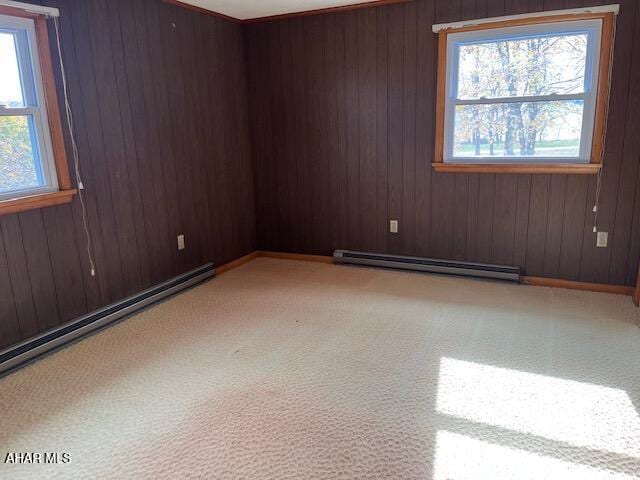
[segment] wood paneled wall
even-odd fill
[[[61,9],[61,32],[88,210],[88,219],[97,267],[97,277],[91,277],[86,255],[80,205],[76,198],[74,204],[0,217],[0,349],[212,260],[219,265],[255,250],[255,226],[242,31],[238,25],[152,0],[62,0],[42,2]],[[187,249],[178,253],[176,235],[185,233]]]
[[[245,26],[258,239],[260,249],[327,255],[336,248],[520,265],[528,275],[635,286],[640,245],[640,136],[637,129],[640,122],[640,7],[635,0],[615,0],[621,5],[615,49],[615,59],[598,228],[609,233],[609,248],[596,248],[592,211],[596,188],[596,176],[480,174],[449,174],[432,172],[436,65],[436,36],[430,31],[433,23],[602,4],[597,0],[415,0],[408,3],[263,23]],[[400,220],[400,234],[388,234],[390,218]]]

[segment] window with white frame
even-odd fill
[[[59,190],[56,168],[52,145],[36,35],[35,23],[33,19],[6,15],[0,15],[0,96],[0,201],[34,195],[55,192]]]
[[[481,25],[447,31],[439,52],[447,57],[440,60],[441,89],[438,100],[440,149],[435,160],[442,164],[491,165],[571,165],[600,164],[601,160],[605,109],[600,108],[608,95],[609,52],[603,52],[603,18],[570,19],[565,21],[541,18],[539,22],[529,21],[519,25],[508,22],[498,22],[485,28]]]

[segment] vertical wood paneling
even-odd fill
[[[526,261],[528,238],[530,198],[532,175],[519,175],[518,178],[514,237],[513,264],[518,265],[525,265]]]
[[[547,234],[550,185],[550,175],[533,175],[532,179],[530,195],[529,211],[527,251],[525,267],[528,274],[542,276],[544,272],[545,248],[547,241]]]
[[[252,149],[252,177],[254,185],[256,224],[256,230],[262,232],[266,231],[266,214],[268,207],[265,191],[269,183],[265,179],[267,168],[263,165],[264,159],[263,154],[264,150],[263,137],[264,130],[259,123],[263,110],[261,103],[264,96],[260,95],[262,78],[260,54],[257,48],[247,49],[245,55],[247,66],[247,89],[253,100],[249,104],[249,117],[253,120],[250,132]],[[291,71],[290,77],[292,82],[290,91],[292,100],[288,106],[294,119],[292,126],[292,139],[296,140],[297,114],[294,110],[294,100],[296,93],[296,86],[294,80],[294,61],[289,47]],[[297,214],[290,220],[296,224],[294,242],[294,247],[298,250],[302,248],[301,229]],[[244,32],[244,42],[256,46],[260,40],[258,36],[258,29],[251,29]],[[290,181],[297,188],[297,171]],[[220,140],[221,127],[214,129],[213,135],[217,135]],[[295,213],[300,210],[299,200],[295,205]],[[210,41],[210,45],[217,51],[216,42]],[[294,149],[294,155],[299,143],[295,140]],[[223,212],[219,205],[218,213],[221,218]],[[265,246],[266,238],[262,237],[262,245]],[[292,34],[292,27],[289,23],[289,33]],[[214,179],[218,177],[214,168]]]
[[[54,285],[58,303],[59,321],[77,317],[93,307],[88,303],[89,294],[85,292],[91,281],[84,282],[83,272],[87,271],[83,266],[77,252],[83,251],[83,244],[77,245],[73,230],[68,227],[73,224],[71,208],[67,206],[67,208],[60,208],[46,209],[42,211],[48,246],[48,253],[51,264]]]
[[[188,101],[183,74],[186,61],[181,53],[182,42],[181,38],[190,27],[182,20],[185,13],[180,8],[160,2],[159,9],[159,34],[162,48],[166,85],[169,127],[169,131],[173,140],[174,154],[172,160],[176,190],[175,200],[180,213],[182,228],[180,232],[189,237],[197,228],[196,217],[194,210],[194,190],[191,182],[193,165],[196,153],[194,144],[191,140],[192,131],[196,126],[189,123],[188,113],[186,108]],[[194,256],[191,248],[179,253],[179,264],[187,270],[194,261]],[[182,163],[185,157],[192,161]]]
[[[91,61],[87,65],[93,65],[97,104],[96,121],[96,137],[100,138],[99,147],[107,168],[113,209],[118,214],[114,213],[116,236],[119,247],[123,292],[125,296],[140,290],[142,284],[140,258],[137,252],[139,246],[135,227],[136,223],[133,214],[130,179],[138,175],[129,173],[125,159],[124,142],[119,102],[108,21],[99,21],[88,29],[87,39],[92,50]],[[88,17],[107,19],[108,15],[105,0],[88,0],[86,4]],[[136,169],[135,162],[130,165],[132,172]]]
[[[414,1],[403,5],[404,9],[404,43],[403,50],[404,56],[403,113],[403,149],[402,154],[403,176],[403,216],[405,220],[402,226],[402,250],[411,254],[415,254],[414,240],[415,228],[415,207],[416,165],[415,153],[416,141],[416,86],[417,64],[417,5]]]
[[[422,256],[426,255],[430,248],[431,187],[431,163],[433,158],[432,143],[434,115],[432,90],[435,82],[435,73],[432,66],[436,56],[436,47],[434,35],[427,29],[420,26],[434,24],[434,4],[420,1],[417,6],[418,10],[417,15],[417,57],[416,80],[416,148],[415,155],[416,167],[414,247],[416,254]],[[378,9],[378,16],[384,15],[384,9]],[[386,218],[381,218],[381,224],[387,225]],[[386,56],[378,60],[387,62]]]
[[[376,33],[376,11],[371,9],[363,9],[358,12],[358,52],[359,56],[358,73],[359,136],[360,192],[360,208],[362,212],[361,223],[361,249],[368,251],[375,251],[379,248],[377,242],[378,232],[377,211],[378,207],[377,162],[377,99],[376,95],[377,87],[376,56],[377,52]]]
[[[640,279],[638,275],[640,271],[639,269],[634,269],[632,266],[639,262],[640,254],[640,175],[639,175],[636,188],[636,196],[634,204],[634,215],[631,247],[629,251],[628,269],[627,278],[627,283],[630,284],[638,283],[638,295],[640,299]]]
[[[566,196],[567,176],[563,175],[555,175],[551,177],[549,197],[546,233],[546,239],[544,259],[544,276],[557,277],[560,264],[560,252],[563,233],[565,196]]]
[[[293,99],[291,93],[294,87],[292,48],[290,43],[291,35],[291,23],[278,23],[280,42],[281,67],[282,71],[282,87],[284,107],[282,128],[284,129],[287,140],[284,153],[286,157],[285,170],[287,194],[287,221],[290,237],[286,242],[296,251],[301,248],[301,238],[299,206],[295,199],[299,198],[297,179],[298,175],[298,164],[295,149],[295,140],[296,124]],[[328,135],[334,135],[333,141],[328,142],[328,148],[337,148],[337,111],[335,90],[336,86],[335,72],[327,78],[328,89],[333,89],[328,96],[328,114],[329,130]],[[335,62],[335,45],[327,45],[327,71],[336,70],[331,61]],[[336,214],[333,210],[339,204],[336,198],[332,203],[332,215]],[[328,155],[330,159],[335,160],[338,153]],[[327,35],[328,38],[335,40],[335,35]],[[337,239],[335,243],[340,243]]]
[[[566,194],[564,203],[564,207],[562,231],[562,241],[560,250],[559,269],[557,275],[563,278],[571,280],[578,280],[580,275],[580,259],[581,249],[576,247],[581,245],[582,239],[582,233],[584,229],[585,210],[587,210],[587,192],[589,179],[575,176],[567,177]]]
[[[29,283],[34,302],[36,316],[39,329],[47,330],[54,327],[60,323],[55,287],[51,265],[50,254],[41,211],[37,210],[22,213],[18,215],[20,232],[22,232],[22,239]]]
[[[104,279],[101,283],[103,291],[103,300],[110,303],[124,296],[120,246],[121,240],[118,236],[110,185],[113,177],[109,173],[104,152],[102,129],[99,115],[98,96],[93,65],[93,54],[90,49],[89,22],[84,2],[74,2],[68,1],[67,6],[73,32],[73,42],[77,58],[76,70],[68,73],[72,77],[77,76],[79,103],[83,105],[84,116],[83,123],[76,123],[86,135],[86,144],[80,154],[85,159],[91,178],[83,178],[87,191],[95,192],[97,205],[97,220],[104,242],[109,244],[109,248],[104,248],[104,262],[99,267]]]
[[[142,231],[139,240],[147,252],[141,257],[145,275],[156,281],[163,277],[161,273],[163,262],[150,262],[150,258],[161,257],[162,246],[167,247],[167,242],[155,241],[160,238],[159,225],[152,220],[158,216],[159,197],[156,191],[163,183],[153,166],[159,162],[153,162],[149,151],[151,147],[148,132],[148,120],[145,110],[145,89],[142,83],[141,62],[136,34],[136,27],[132,2],[119,1],[109,3],[112,34],[119,48],[114,47],[114,58],[118,58],[118,85],[120,92],[119,96],[127,101],[121,101],[127,157],[135,161],[135,178],[131,179],[135,186],[137,180],[138,188],[134,189],[136,196],[136,216],[143,219],[135,224],[137,229]],[[165,225],[163,237],[167,238],[169,233]],[[125,44],[129,48],[122,48]],[[127,83],[130,78],[131,84]]]
[[[57,5],[61,10],[60,24],[62,47],[69,90],[69,98],[75,121],[75,137],[80,155],[80,166],[85,187],[84,196],[87,211],[86,215],[92,244],[92,251],[96,267],[100,272],[105,268],[106,260],[106,254],[104,250],[101,224],[98,209],[98,199],[95,189],[87,188],[95,184],[93,171],[90,167],[92,162],[88,145],[84,108],[81,98],[80,80],[76,70],[78,64],[75,46],[74,34],[67,0],[61,0]],[[82,247],[70,252],[67,245],[54,251],[59,252],[65,251],[67,255],[74,255],[78,257],[82,268],[80,272],[87,302],[86,308],[90,311],[95,309],[107,302],[106,275],[82,277],[82,272],[89,272],[91,267],[87,255],[77,255],[78,251],[87,252],[87,241],[83,223],[83,213],[80,202],[76,201],[71,205],[75,238],[75,244]],[[71,152],[71,142],[68,129],[64,129],[66,149]],[[59,66],[56,64],[57,80],[57,85],[60,90]],[[45,218],[52,216],[52,209],[46,209],[44,213]],[[68,224],[58,224],[64,228],[68,228]],[[70,294],[74,295],[77,293],[70,290]],[[62,210],[57,207],[56,211]],[[64,107],[59,110],[64,111]]]
[[[327,112],[337,121],[328,120],[324,136],[330,164],[328,188],[324,177],[312,177],[303,190],[326,189],[332,213],[328,228],[341,243],[321,248],[310,240],[291,250],[328,255],[334,247],[404,254],[520,265],[527,274],[577,280],[630,285],[635,281],[640,245],[640,216],[633,207],[640,203],[638,171],[640,152],[639,137],[630,133],[639,120],[640,61],[632,57],[633,46],[640,36],[635,2],[624,0],[618,21],[611,106],[600,211],[600,230],[610,231],[610,248],[597,250],[592,230],[595,177],[556,175],[445,174],[433,172],[433,122],[435,106],[436,36],[430,31],[433,23],[608,3],[600,0],[417,0],[410,2],[324,16],[326,36],[321,40],[335,60],[318,72],[310,35],[305,36],[306,57],[297,56],[292,64],[269,65],[263,68],[280,68],[284,77],[297,69],[323,76],[326,87]],[[298,121],[296,168],[314,172],[317,153],[309,138],[320,134],[304,122]],[[262,71],[252,66],[249,81],[257,87],[251,91],[251,104],[264,105],[264,98],[294,90],[278,79],[273,86],[251,76]],[[266,39],[258,36],[263,24],[245,26],[247,58],[259,57]],[[259,245],[278,250],[289,249],[287,242],[269,243],[277,226],[257,220]],[[301,41],[292,31],[299,19],[279,20],[280,43],[295,50]],[[267,174],[256,172],[257,189],[271,190],[278,186]],[[294,113],[308,100],[299,100],[298,95],[310,95],[309,91],[294,93],[284,107]],[[253,138],[260,138],[260,112],[252,118]],[[260,170],[261,145],[254,142],[254,169]],[[288,200],[297,206],[306,204],[302,189]],[[400,234],[389,234],[389,219],[400,220]],[[273,218],[270,206],[258,200],[258,210]],[[316,228],[321,225],[311,212],[302,218]],[[374,217],[377,227],[370,226]],[[375,182],[372,158],[375,162]]]
[[[363,214],[360,204],[361,199],[360,158],[359,91],[359,79],[358,24],[359,12],[355,11],[345,14],[344,44],[345,58],[345,100],[347,151],[347,171],[348,189],[347,218],[349,227],[347,231],[348,248],[360,248],[361,242],[361,218]]]
[[[603,169],[602,182],[602,190],[599,207],[597,228],[601,231],[608,231],[613,241],[616,227],[615,218],[625,133],[630,125],[626,125],[627,112],[629,97],[631,67],[633,63],[633,38],[638,36],[638,27],[634,20],[637,14],[637,1],[620,1],[622,14],[617,18],[616,37],[611,88],[612,92],[609,108],[608,129],[603,162],[607,166]],[[596,248],[596,237],[592,230],[593,226],[593,214],[591,210],[595,201],[595,181],[590,184],[588,197],[590,206],[587,210],[584,233],[580,280],[608,282],[609,278],[611,248]]]
[[[479,176],[478,191],[477,235],[476,238],[476,260],[482,262],[490,262],[492,254],[493,230],[494,223],[493,221],[495,205],[495,196],[496,174],[484,174]]]
[[[389,218],[387,222],[387,232],[389,232],[389,219],[399,220],[399,234],[388,234],[387,243],[389,251],[393,253],[402,253],[402,236],[404,231],[403,198],[403,180],[404,176],[402,158],[403,120],[403,103],[404,67],[403,63],[404,19],[404,5],[394,5],[388,8],[387,21],[388,49],[387,112],[388,116],[387,165],[388,170],[387,211]]]
[[[629,244],[636,246],[637,242],[631,242],[634,217],[634,202],[630,200],[636,192],[639,173],[640,159],[640,136],[637,132],[637,127],[640,123],[640,59],[637,53],[632,57],[626,115],[624,141],[621,152],[621,164],[620,179],[618,183],[615,214],[615,230],[611,239],[611,257],[609,271],[609,278],[611,282],[624,283],[629,271],[635,271],[633,264],[638,262],[629,262],[630,258]],[[635,35],[632,51],[636,52],[640,51],[640,14],[636,5]],[[634,247],[632,251],[637,251]]]
[[[470,175],[465,174],[454,176],[453,223],[452,258],[458,260],[466,259],[468,235],[468,219],[467,214],[469,206],[469,185]]]
[[[220,126],[221,120],[217,112],[218,95],[222,88],[218,82],[219,69],[211,62],[198,62],[201,68],[202,84],[197,90],[204,93],[204,113],[205,117],[203,134],[206,139],[204,166],[206,198],[209,208],[209,227],[212,238],[220,238],[220,243],[215,245],[211,242],[207,242],[207,256],[219,264],[225,257],[230,255],[229,250],[226,246],[231,236],[224,234],[223,220],[224,216],[220,199],[223,193],[222,187],[224,176],[219,162],[208,161],[211,155],[217,158],[223,158],[224,152],[224,142]],[[216,40],[217,34],[215,20],[208,18],[199,18],[201,26],[201,32],[199,40],[201,50],[199,55],[209,55],[216,59],[219,51]],[[244,205],[251,205],[251,201],[245,201]],[[253,182],[251,177],[248,182]]]
[[[326,53],[324,37],[325,33],[324,22],[324,17],[309,17],[304,20],[305,28],[305,47],[309,59],[307,75],[307,91],[310,151],[309,149],[311,190],[311,211],[313,246],[313,250],[326,250],[331,248],[330,235],[329,202],[328,192],[329,188],[329,166],[327,160],[327,108],[326,93],[325,58]],[[282,156],[277,156],[276,165],[282,164]],[[278,178],[285,178],[284,171]],[[279,84],[276,89],[280,88]]]
[[[59,7],[62,44],[87,207],[87,218],[97,270],[96,278],[90,275],[80,202],[0,217],[0,348],[9,346],[208,261],[223,264],[256,249],[254,205],[242,27],[152,0],[129,1],[121,0],[51,0],[42,3]],[[177,252],[176,234],[185,233],[187,250]],[[65,132],[66,148],[71,152],[69,132]],[[57,84],[60,88],[59,66],[55,65]]]
[[[232,46],[227,50],[227,56],[230,60],[229,79],[225,89],[216,90],[217,95],[222,95],[230,89],[229,102],[224,110],[231,113],[234,143],[234,149],[229,157],[233,166],[238,173],[228,185],[236,192],[235,213],[234,221],[238,227],[238,236],[231,258],[238,258],[256,249],[256,220],[254,208],[254,195],[252,185],[252,167],[251,160],[250,127],[248,112],[247,77],[246,61],[244,57],[245,51],[242,30],[235,25],[212,18],[207,18],[209,26],[222,25],[229,38],[226,41],[222,35],[218,35],[220,41]],[[211,102],[209,106],[216,118],[221,118],[219,112]],[[208,187],[210,203],[215,203],[216,194]],[[210,61],[206,63],[210,70],[217,69],[215,64]],[[207,165],[212,165],[216,162],[211,162],[207,156]],[[209,28],[209,37],[216,31]],[[222,258],[222,262],[228,262],[230,257]],[[212,92],[206,81],[204,87]],[[215,252],[215,244],[210,242],[211,247]],[[209,55],[208,50],[203,51],[203,55]]]
[[[298,176],[298,189],[300,193],[300,210],[299,221],[302,228],[302,234],[301,239],[302,245],[301,252],[306,253],[313,251],[313,244],[311,216],[312,215],[310,189],[311,184],[309,158],[308,125],[307,90],[306,92],[307,76],[306,48],[304,24],[302,19],[297,19],[292,23],[293,31],[293,37],[292,41],[294,70],[294,101],[297,127],[296,134],[296,154],[299,163]],[[270,188],[271,183],[266,186]],[[277,244],[273,250],[277,249]]]
[[[185,234],[191,238],[190,247],[185,253],[188,260],[188,268],[192,268],[198,265],[205,254],[207,239],[211,237],[208,225],[210,213],[202,179],[206,177],[203,167],[206,145],[204,141],[204,129],[205,115],[202,105],[204,98],[195,94],[202,91],[198,87],[198,61],[196,57],[199,49],[195,34],[197,30],[196,16],[184,9],[180,9],[177,28],[180,45],[179,54],[181,60],[180,67],[184,92],[185,108],[187,115],[197,119],[188,130],[186,138],[191,150],[191,160],[186,167],[179,169],[186,173],[185,185],[192,193],[188,207],[192,213],[188,217],[191,223]],[[236,223],[231,229],[229,233],[236,242],[238,228]],[[229,172],[226,176],[232,182],[233,173]],[[223,64],[230,64],[226,60]]]
[[[0,228],[2,232],[6,261],[6,269],[3,273],[10,280],[13,299],[22,338],[28,338],[47,328],[39,325],[28,270],[27,261],[23,245],[22,232],[20,228],[18,216],[12,215],[0,219]]]
[[[151,86],[154,98],[155,116],[160,150],[160,155],[154,159],[161,164],[166,196],[166,214],[171,235],[171,243],[175,246],[175,236],[184,231],[183,222],[180,212],[176,176],[176,169],[174,158],[177,150],[174,144],[167,90],[168,77],[165,72],[158,5],[156,2],[150,2],[145,10],[145,14],[147,30],[151,80],[147,85]],[[174,270],[181,270],[185,268],[182,256],[172,247],[172,265]],[[136,15],[140,22],[140,14]]]
[[[327,161],[329,188],[329,215],[331,228],[331,249],[335,248],[342,243],[341,234],[341,211],[339,174],[340,168],[339,116],[338,99],[338,70],[336,20],[335,16],[331,15],[325,18],[324,27],[325,51],[326,91],[327,113]],[[296,171],[296,159],[293,151],[288,152],[287,173],[290,174]],[[291,132],[293,119],[290,113],[291,108],[284,108],[288,119],[287,130]],[[289,207],[294,208],[297,191],[292,191],[290,197]],[[286,77],[291,67],[290,63],[283,62],[283,72]],[[288,35],[282,34],[282,40],[288,51]],[[289,23],[281,23],[282,31],[286,32]],[[290,91],[290,85],[284,84],[285,91]],[[287,145],[288,151],[293,144],[291,140]],[[286,100],[291,98],[287,95]]]
[[[2,320],[0,323],[0,348],[4,348],[21,340],[22,337],[20,324],[18,318],[15,305],[15,298],[9,275],[8,276],[9,268],[4,247],[4,236],[0,234],[0,272],[4,273],[0,278],[0,317]]]
[[[518,179],[516,175],[497,175],[495,180],[495,192],[494,211],[492,233],[492,262],[499,264],[512,264],[514,255],[514,244],[516,220],[518,185]]]
[[[280,64],[282,46],[279,32],[280,28],[278,22],[266,25],[267,39],[267,56],[270,67],[268,72],[269,76],[269,82],[273,89],[273,95],[269,96],[270,104],[272,136],[271,151],[274,159],[282,159],[286,158],[287,133],[284,129],[284,101],[285,93],[283,89],[283,71]],[[276,224],[278,228],[278,237],[285,248],[290,248],[291,230],[287,212],[288,197],[287,192],[286,172],[287,162],[277,161],[271,164],[275,178],[275,192],[274,190]],[[316,191],[321,187],[317,186]]]
[[[337,181],[339,185],[340,198],[339,196],[340,206],[339,228],[341,241],[340,245],[348,245],[349,239],[348,233],[349,229],[348,218],[348,193],[349,189],[348,174],[348,164],[347,160],[348,150],[347,146],[346,85],[345,29],[345,15],[334,16],[336,24],[336,72],[337,82],[338,128],[338,146],[339,156],[337,168]]]

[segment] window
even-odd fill
[[[600,14],[564,15],[501,21],[440,31],[437,139],[435,168],[440,171],[597,173],[601,165],[605,127],[613,26],[613,13]]]
[[[70,200],[75,191],[71,189],[63,142],[49,47],[46,20],[44,16],[8,7],[0,7],[0,99],[0,214],[10,213],[57,204]]]

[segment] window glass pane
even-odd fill
[[[25,103],[23,94],[16,46],[15,35],[13,34],[0,31],[0,105],[4,105],[10,107],[24,107]]]
[[[0,116],[0,194],[12,191],[39,187],[44,185],[41,165],[37,153],[37,142],[32,118],[28,116]]]
[[[465,44],[459,46],[458,98],[463,99],[494,98],[516,96],[537,96],[555,94],[570,94],[583,93],[585,89],[585,66],[587,58],[588,34],[574,34],[543,36]]]
[[[584,104],[582,100],[570,101],[524,102],[499,104],[457,105],[455,113],[454,142],[454,157],[480,158],[485,157],[522,157],[579,157]]]

